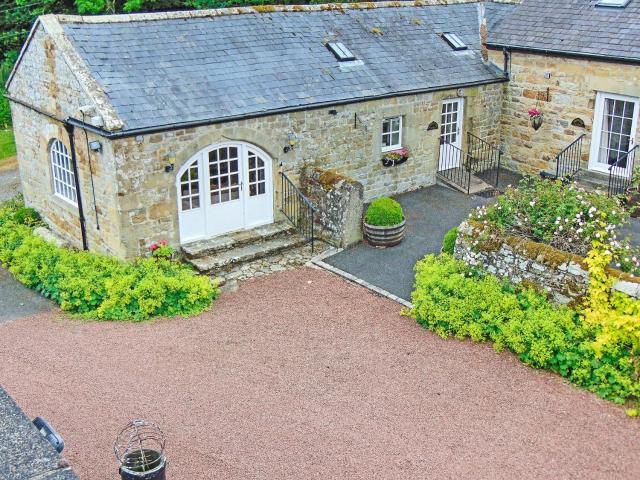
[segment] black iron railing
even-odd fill
[[[284,172],[280,172],[281,182],[281,211],[311,245],[311,251],[314,252],[315,236],[315,208],[311,202],[295,185],[287,176]]]
[[[637,155],[640,150],[638,144],[635,147],[621,157],[613,164],[609,168],[608,195],[613,196],[623,194],[630,187],[635,166],[635,162]]]
[[[450,143],[441,143],[438,171],[438,175],[444,179],[462,188],[469,194],[471,181],[471,156],[456,146]]]
[[[494,145],[469,132],[467,136],[468,144],[468,152],[472,158],[472,172],[486,182],[498,188],[502,156],[502,150]]]
[[[460,187],[468,194],[470,193],[472,177],[475,176],[497,188],[500,174],[502,153],[499,148],[470,133],[468,133],[468,144],[469,148],[467,152],[450,143],[441,143],[438,171],[438,175],[445,180]]]
[[[574,177],[581,170],[582,150],[582,145],[585,134],[582,134],[561,152],[556,157],[556,177],[561,179]]]

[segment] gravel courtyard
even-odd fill
[[[191,320],[175,319],[143,324],[113,323],[84,323],[64,319],[57,311],[0,324],[1,383],[30,416],[43,415],[60,431],[66,442],[65,456],[83,479],[117,479],[112,443],[118,431],[129,419],[140,417],[158,422],[167,435],[168,477],[172,479],[431,478],[541,478],[636,479],[640,474],[640,422],[627,418],[623,410],[571,386],[557,376],[523,367],[512,354],[496,354],[490,346],[440,339],[399,314],[399,306],[323,271],[304,268],[244,282],[237,292],[221,296],[212,312]]]

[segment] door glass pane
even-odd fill
[[[236,147],[222,147],[209,154],[209,170],[210,176],[209,180],[211,195],[211,205],[239,199],[239,193],[240,177],[239,173],[238,150]]]
[[[198,169],[198,162],[194,161],[180,177],[180,183],[179,192],[181,209],[184,211],[199,207],[199,192]]]
[[[249,151],[248,160],[249,172],[248,170],[249,188],[249,196],[251,197],[264,194],[266,193],[266,166],[265,161],[254,152]]]
[[[632,127],[635,111],[635,103],[629,101],[606,98],[603,104],[603,108],[602,131],[600,137],[600,155],[598,160],[600,164],[609,165],[616,164],[619,160],[624,159],[631,146]],[[621,163],[619,166],[624,167]]]

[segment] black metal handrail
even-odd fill
[[[468,152],[450,143],[441,144],[438,172],[440,177],[459,186],[468,194],[470,193],[472,176],[477,176],[488,184],[498,187],[501,164],[502,152],[500,148],[468,132]]]
[[[280,172],[281,180],[281,210],[286,217],[296,228],[299,232],[311,245],[311,252],[314,253],[315,235],[315,208],[311,202],[288,177],[284,172]]]
[[[583,139],[587,134],[582,134],[556,156],[556,178],[570,178],[576,175],[581,170],[582,150]]]
[[[498,187],[499,182],[502,154],[502,150],[498,147],[475,135],[468,131],[467,137],[468,151],[473,159],[471,166],[472,172],[486,182],[491,184],[495,187]]]
[[[614,164],[610,165],[609,170],[608,192],[609,196],[613,196],[622,194],[630,187],[635,166],[635,161],[638,150],[640,152],[639,145],[637,145],[617,160]]]
[[[463,188],[469,195],[471,180],[471,169],[472,157],[461,149],[453,144],[446,142],[441,145],[438,169],[438,175],[447,180]]]

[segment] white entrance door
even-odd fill
[[[594,123],[593,137],[591,147],[589,163],[589,168],[593,170],[608,173],[609,167],[625,156],[627,152],[634,147],[636,134],[640,102],[638,98],[600,92],[597,95]]]
[[[273,206],[272,161],[265,153],[256,147],[247,144],[230,142],[210,147],[198,153],[178,172],[177,179],[179,217],[181,244],[273,222]]]
[[[464,99],[461,98],[444,101],[442,105],[441,120],[440,154],[439,169],[441,171],[459,167],[460,163],[462,143],[462,133],[464,113]]]

